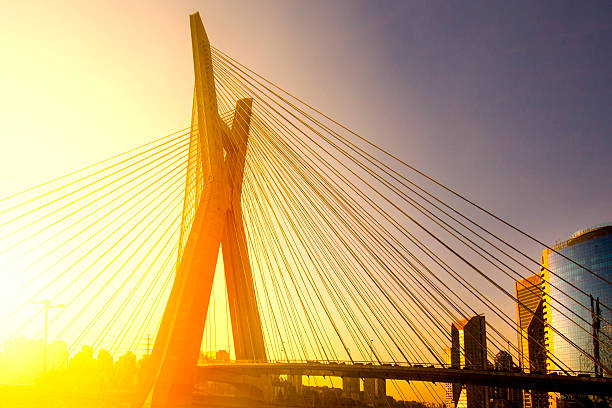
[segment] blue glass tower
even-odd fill
[[[612,371],[612,326],[607,322],[612,322],[612,286],[555,252],[545,249],[542,258],[542,274],[545,297],[544,318],[546,322],[545,339],[548,354],[547,367],[548,371],[556,371],[562,368],[569,371],[594,373],[596,365],[593,360],[598,358],[602,365]],[[553,249],[607,280],[612,282],[612,224],[604,224],[576,232],[568,241],[557,244]],[[599,314],[597,310],[597,298],[600,303]],[[560,333],[555,333],[551,326]],[[572,346],[571,341],[578,347]]]

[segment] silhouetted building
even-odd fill
[[[28,339],[21,337],[15,339],[7,340],[4,344],[4,353],[0,362],[0,382],[9,383],[19,383],[24,384],[31,383],[42,378],[43,356],[43,342],[39,340]],[[67,369],[68,356],[66,343],[61,341],[54,341],[47,345],[47,374],[53,371]]]
[[[33,340],[20,337],[15,339],[7,340],[4,344],[4,353],[1,367],[0,368],[0,381],[4,382],[25,384],[32,383],[41,377],[42,373],[42,356],[43,344],[41,340]]]
[[[523,371],[531,373],[546,373],[546,354],[544,330],[544,295],[541,275],[535,274],[515,283],[515,287],[517,302],[518,342],[519,346],[519,366]],[[548,393],[543,391],[523,390],[523,404],[525,408],[546,408],[548,404]]]
[[[228,350],[218,350],[215,356],[215,359],[218,361],[224,361],[229,362],[230,360],[230,354]]]
[[[450,352],[450,357],[451,367],[464,369],[487,370],[487,364],[486,329],[485,316],[479,315],[455,322],[451,326],[451,334],[452,346]],[[488,387],[475,385],[466,385],[452,391],[453,401],[447,401],[448,408],[488,408],[489,404]]]
[[[454,383],[444,383],[445,391],[445,404],[447,408],[451,408],[455,407],[460,395],[461,389],[460,384]],[[459,352],[458,348],[449,347],[444,349],[444,353],[443,357],[445,366],[447,368],[459,368],[458,364],[459,360]],[[455,361],[457,365],[453,367],[453,361]],[[453,359],[453,354],[454,352],[456,355]]]
[[[490,388],[491,408],[498,407],[523,408],[523,397],[522,390],[495,386]],[[494,358],[494,370],[505,372],[520,371],[513,363],[512,356],[507,351],[499,351]]]
[[[512,371],[513,365],[512,357],[509,352],[503,351],[499,351],[496,355],[494,359],[494,369],[497,371]]]

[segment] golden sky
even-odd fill
[[[336,99],[345,98],[348,84],[308,75],[309,68],[293,58],[300,53],[286,34],[291,31],[291,22],[269,5],[260,9],[243,4],[233,19],[218,2],[180,2],[173,6],[161,3],[112,1],[101,4],[77,1],[38,2],[4,4],[0,22],[6,35],[1,36],[2,63],[0,67],[0,126],[2,138],[0,153],[0,191],[7,195],[41,183],[188,126],[191,112],[193,76],[187,14],[199,9],[213,45],[243,59],[290,88],[328,104],[330,93],[337,93]],[[216,333],[205,334],[205,349],[227,349],[228,337],[222,274],[217,273],[213,310],[216,314]],[[29,275],[14,277],[15,286],[5,286],[1,293],[5,309],[23,301],[23,294],[15,295],[14,288],[26,284]],[[29,337],[39,336],[42,325],[42,313],[28,328],[19,333]],[[13,259],[4,265],[3,274],[26,267],[25,259]],[[79,333],[80,327],[74,327],[61,338],[69,343]],[[40,256],[43,250],[32,249],[28,257]],[[3,327],[2,337],[17,325]],[[88,299],[80,299],[71,308],[76,309]],[[33,311],[27,307],[21,313],[28,317]],[[57,333],[52,324],[50,335],[52,340]],[[258,30],[261,40],[253,37],[254,30]],[[343,109],[351,115],[353,107]]]
[[[301,88],[315,93],[322,101],[329,98],[332,88],[321,83],[321,79],[307,75],[308,69],[292,58],[299,53],[287,35],[300,36],[284,13],[269,4],[259,7],[240,3],[235,13],[227,14],[227,6],[214,2],[179,2],[172,5],[162,2],[108,2],[103,5],[76,1],[49,2],[42,1],[6,5],[0,18],[6,35],[0,39],[3,62],[0,67],[0,125],[3,147],[0,151],[0,191],[7,195],[41,183],[188,126],[191,113],[193,74],[187,14],[200,10],[212,43],[232,55],[243,56],[246,63],[253,62],[271,75],[299,92]],[[4,273],[27,268],[27,263],[17,257],[4,265]],[[5,286],[2,299],[9,304],[22,301],[21,294],[14,295],[13,287]],[[23,334],[32,336],[39,332],[40,324],[33,324]],[[223,310],[223,293],[217,289],[218,310]],[[41,254],[43,249],[35,248],[26,256],[33,258]],[[14,278],[20,285],[28,281],[26,274]],[[220,339],[228,339],[222,322]],[[252,37],[255,29],[261,39]],[[324,80],[331,84],[334,78]]]

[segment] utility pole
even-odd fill
[[[148,358],[150,355],[151,348],[150,347],[151,343],[151,339],[150,334],[147,334],[146,337],[146,354]]]
[[[603,374],[603,370],[600,365],[601,365],[600,358],[600,351],[599,334],[601,326],[601,313],[599,297],[595,299],[591,294],[590,296],[592,323],[593,349],[594,363],[594,372],[596,377],[601,377]]]
[[[49,309],[56,308],[64,308],[64,304],[52,305],[50,300],[44,300],[37,302],[33,302],[34,304],[38,304],[42,305],[45,313],[44,325],[43,348],[43,360],[42,377],[44,378],[46,374],[47,366],[47,347],[48,317]]]

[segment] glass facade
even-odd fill
[[[601,314],[601,322],[599,332],[599,350],[601,363],[612,370],[612,327],[608,322],[612,322],[612,313],[607,307],[612,308],[612,286],[561,256],[549,250],[544,250],[542,278],[550,283],[544,283],[547,296],[544,315],[546,322],[590,355],[594,356],[593,328],[592,324],[594,317],[591,311],[591,300],[589,294],[595,299],[599,297]],[[589,229],[573,235],[571,239],[556,246],[557,251],[608,280],[612,282],[612,224]],[[594,372],[594,363],[590,358],[548,327],[546,331],[546,340],[548,351],[557,359],[574,371],[587,372]],[[549,359],[547,366],[549,370],[559,370],[558,366]],[[564,306],[568,307],[582,318],[582,320],[567,310]],[[576,300],[586,307],[579,306],[572,298]],[[552,273],[547,272],[547,267]],[[581,293],[578,288],[586,293]],[[570,321],[569,317],[576,322]]]

